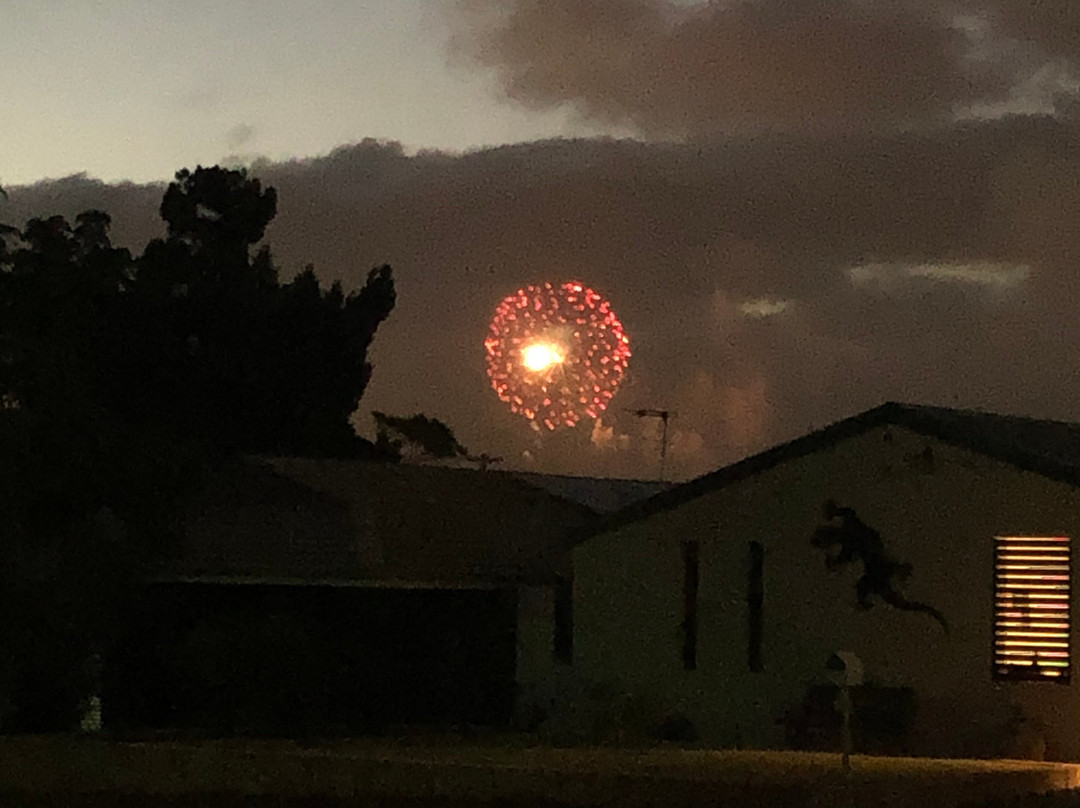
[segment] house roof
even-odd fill
[[[672,487],[673,483],[659,481],[609,478],[595,478],[578,476],[546,474],[531,472],[506,471],[501,473],[512,475],[530,485],[585,506],[600,514],[611,514],[633,504],[644,500]]]
[[[929,406],[889,402],[875,408],[845,419],[662,492],[625,508],[590,529],[591,535],[673,508],[710,492],[751,477],[786,461],[808,455],[880,426],[895,425],[1071,485],[1080,486],[1080,424]]]
[[[246,458],[216,472],[203,494],[192,502],[181,522],[182,536],[179,552],[160,571],[160,578],[196,580],[434,587],[494,586],[513,581],[547,583],[566,571],[569,536],[597,516],[592,510],[528,484],[508,474],[429,466],[304,458]]]

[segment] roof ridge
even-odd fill
[[[1080,428],[1080,422],[1063,420],[1054,418],[1044,418],[1028,415],[1008,414],[991,411],[976,407],[970,408],[958,408],[935,405],[915,404],[896,402],[887,402],[887,404],[894,404],[906,410],[932,412],[945,412],[956,415],[975,416],[1032,423],[1050,424]]]
[[[521,493],[558,502],[579,511],[581,515],[591,519],[597,517],[597,512],[587,505],[532,483],[512,473],[491,474],[494,470],[420,463],[385,462],[361,458],[329,458],[294,456],[256,457],[268,465],[276,473],[294,480],[288,469],[289,464],[298,463],[316,469],[333,463],[352,468],[355,474],[372,469],[407,480],[410,475],[422,474],[432,476],[457,474],[459,478],[469,475],[487,475],[488,479],[516,489]],[[313,487],[312,480],[296,480],[306,486]]]
[[[609,483],[630,483],[648,485],[663,485],[668,486],[675,485],[670,481],[665,481],[645,478],[607,477],[596,477],[588,475],[578,474],[554,473],[526,470],[503,469],[488,469],[499,473],[517,475],[531,475],[555,479],[576,480],[585,480]]]
[[[990,418],[1066,427],[1080,431],[1080,423],[1042,419],[895,401],[887,401],[875,407],[831,423],[670,488],[640,502],[634,503],[602,520],[593,531],[579,537],[579,541],[614,528],[672,508],[730,484],[755,475],[788,460],[801,457],[884,424],[894,424],[1044,476],[1080,486],[1080,457],[1076,465],[1070,466],[1036,451],[1027,451],[999,437],[999,444],[978,440],[955,424],[941,420],[941,416],[960,416],[967,419]]]

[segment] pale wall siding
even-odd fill
[[[800,699],[808,683],[823,680],[822,666],[830,651],[853,650],[865,661],[868,676],[880,683],[913,686],[919,695],[923,744],[928,750],[964,752],[1004,720],[1009,702],[1018,701],[1047,727],[1049,755],[1080,760],[1080,686],[1043,683],[996,685],[991,679],[993,537],[1001,533],[1070,535],[1080,549],[1080,493],[1071,487],[891,426],[877,428],[583,544],[575,552],[575,670],[584,679],[616,682],[629,691],[647,692],[688,713],[709,741],[757,746],[780,746],[784,733],[775,720]],[[826,497],[854,508],[862,519],[880,531],[892,555],[915,566],[904,592],[945,612],[953,632],[948,636],[925,614],[901,612],[880,603],[868,612],[856,608],[854,586],[861,568],[834,573],[825,569],[824,553],[809,543]],[[683,671],[678,628],[682,602],[681,541],[701,542],[698,670]],[[747,596],[748,542],[757,540],[765,546],[764,673],[750,673],[747,655]],[[921,456],[928,445],[934,454],[932,467]]]
[[[554,589],[549,586],[523,586],[518,589],[517,602],[516,668],[515,679],[517,690],[515,701],[515,721],[522,726],[529,727],[535,720],[533,711],[550,709],[556,687],[561,675],[560,664],[554,658],[553,638],[554,634]]]

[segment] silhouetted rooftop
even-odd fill
[[[600,514],[611,514],[672,487],[673,483],[659,481],[588,477],[507,471],[502,473],[509,474],[559,497],[579,503]]]
[[[512,474],[433,466],[303,458],[247,458],[215,473],[206,491],[191,503],[182,522],[182,543],[177,557],[160,571],[163,578],[264,582],[433,587],[493,586],[516,581],[547,584],[568,570],[568,537],[596,517],[592,510],[522,481]]]
[[[879,426],[893,424],[1070,485],[1080,485],[1080,424],[939,407],[889,402],[659,493],[648,499],[630,505],[587,530],[590,536],[674,507],[710,492],[760,473],[785,461],[807,455]]]

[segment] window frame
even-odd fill
[[[994,682],[1045,682],[1068,685],[1071,680],[1072,658],[1072,564],[1071,537],[1064,533],[1039,535],[1003,534],[995,535],[992,590],[993,601],[991,651],[991,673]],[[1010,661],[1009,657],[1026,658],[1026,654],[1034,654],[1034,664]],[[1045,655],[1043,665],[1039,664],[1040,654]]]

